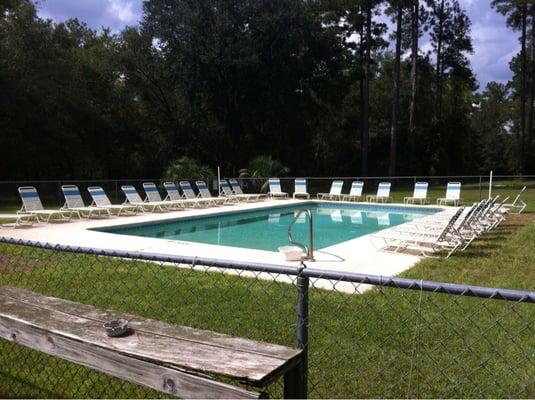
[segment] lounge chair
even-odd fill
[[[416,182],[414,188],[413,196],[411,197],[405,197],[404,199],[404,203],[407,204],[414,204],[417,202],[421,203],[419,204],[424,204],[427,202],[428,182]]]
[[[504,204],[503,206],[509,213],[518,214],[519,214],[526,208],[527,204],[522,200],[520,198],[522,194],[526,189],[526,186],[524,186],[517,195],[512,203],[508,204]],[[511,210],[515,210],[514,212]]]
[[[439,250],[448,250],[447,259],[465,243],[455,225],[465,208],[461,207],[451,217],[447,224],[443,225],[437,230],[418,230],[420,229],[410,230],[392,229],[387,231],[372,235],[372,238],[378,238],[383,239],[386,245],[382,248],[393,247],[396,252],[402,249],[414,248],[424,256],[428,256]]]
[[[109,199],[102,187],[96,186],[92,187],[88,187],[87,189],[92,198],[92,206],[109,210],[116,210],[119,217],[123,212],[127,214],[135,215],[141,209],[140,206],[127,204],[112,204]]]
[[[383,182],[379,183],[378,188],[376,195],[368,195],[366,199],[367,199],[368,202],[386,202],[391,201],[390,192],[391,187],[391,183],[389,182]]]
[[[126,197],[125,203],[134,206],[139,206],[141,210],[145,211],[154,212],[158,211],[162,212],[169,211],[169,203],[161,201],[162,202],[155,202],[143,201],[139,194],[133,185],[122,185],[121,188]]]
[[[278,178],[270,178],[269,181],[269,186],[270,190],[268,194],[271,198],[280,199],[284,199],[288,198],[288,193],[284,192],[282,192],[281,188],[280,179]]]
[[[36,188],[32,186],[27,186],[25,187],[19,187],[18,190],[23,204],[21,208],[17,213],[17,215],[35,215],[37,219],[37,222],[50,222],[51,220],[64,221],[70,220],[72,216],[72,212],[63,210],[45,210],[40,199]]]
[[[61,188],[65,199],[65,203],[61,209],[71,212],[78,216],[78,218],[89,218],[92,216],[105,216],[110,217],[111,215],[109,210],[104,208],[100,208],[92,206],[85,206],[84,202],[78,187],[75,185],[62,185]]]
[[[365,182],[359,181],[353,181],[351,185],[350,191],[349,194],[343,195],[342,196],[342,200],[347,201],[357,201],[361,199],[362,198],[362,194],[364,183]]]
[[[307,186],[306,179],[295,179],[294,184],[294,189],[293,198],[295,199],[298,197],[303,197],[309,200],[310,196],[310,195],[307,191]]]
[[[191,202],[200,207],[206,207],[210,206],[214,204],[213,199],[210,199],[199,197],[195,193],[189,181],[179,181],[179,185],[183,193],[183,197],[187,200]]]
[[[250,197],[244,194],[242,195],[237,195],[232,189],[232,188],[228,182],[224,179],[219,181],[219,185],[222,197],[226,198],[228,203],[235,203],[241,201],[249,201]]]
[[[226,198],[222,197],[214,197],[209,190],[207,185],[206,182],[202,181],[196,181],[195,183],[197,187],[198,191],[198,197],[209,200],[211,204],[216,205],[223,205],[229,201]]]
[[[339,200],[343,197],[342,196],[343,181],[339,180],[334,180],[331,185],[330,192],[328,193],[319,193],[317,194],[317,198],[321,200]]]
[[[7,228],[7,229],[20,227],[27,226],[32,226],[34,222],[38,222],[36,215],[28,214],[20,213],[22,214],[13,214],[0,214],[0,219],[4,219],[15,220],[11,222],[0,223],[0,228]]]
[[[461,197],[461,182],[449,182],[447,186],[446,197],[437,199],[437,205],[447,205],[451,203],[455,206],[461,205],[463,201]]]
[[[195,199],[191,200],[180,194],[174,182],[167,181],[162,184],[166,190],[167,194],[163,201],[180,202],[185,207],[189,206],[194,207],[199,206],[199,202]]]
[[[254,201],[259,201],[264,195],[256,193],[252,194],[245,194],[242,189],[239,183],[236,179],[228,179],[228,181],[232,189],[232,190],[236,196],[246,196],[249,200]]]
[[[180,200],[163,200],[155,184],[151,182],[144,182],[143,187],[146,194],[145,202],[147,202],[155,204],[160,203],[166,205],[166,207],[170,209],[179,210],[184,208],[183,202]]]

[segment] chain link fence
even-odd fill
[[[364,182],[363,195],[371,195],[376,193],[379,182],[385,181],[392,183],[391,195],[394,202],[403,202],[403,197],[412,195],[415,182],[424,181],[429,183],[428,198],[431,204],[435,203],[437,198],[444,197],[446,190],[447,182],[458,181],[462,183],[462,196],[467,204],[489,197],[489,176],[479,175],[472,176],[412,176],[384,177],[297,177],[307,179],[307,189],[312,196],[321,193],[329,192],[330,186],[333,180],[342,180],[344,184],[343,193],[348,193],[353,180],[359,180]],[[105,191],[113,203],[122,203],[125,199],[121,189],[121,185],[133,185],[142,192],[142,182],[154,182],[164,195],[163,183],[165,179],[157,178],[152,179],[92,180],[61,180],[39,181],[0,181],[0,212],[12,212],[20,208],[20,200],[17,189],[21,186],[35,186],[42,200],[46,207],[60,207],[64,201],[61,185],[73,184],[78,186],[87,205],[92,202],[86,189],[91,186],[101,186]],[[493,177],[492,194],[498,194],[503,198],[509,196],[512,200],[525,185],[524,197],[531,200],[532,205],[535,200],[535,175],[513,176],[498,175]],[[267,178],[256,177],[252,178],[240,177],[238,180],[246,193],[258,193],[267,191]],[[281,182],[282,190],[291,194],[294,192],[294,181],[296,177],[282,177]],[[208,186],[214,195],[218,195],[217,176],[207,179]],[[195,179],[185,179],[194,186]]]
[[[535,397],[535,293],[406,279],[326,271],[316,269],[231,263],[208,259],[135,254],[56,247],[34,242],[23,242],[0,238],[0,284],[112,310],[118,314],[127,313],[171,323],[257,340],[294,347],[301,341],[308,353],[308,396],[312,398],[370,398]],[[162,394],[26,348],[0,338],[0,397],[57,398],[129,398],[158,397]],[[299,315],[307,307],[296,310],[298,296],[297,279],[305,283],[300,292],[308,307],[308,313]],[[265,389],[271,397],[282,397],[282,383],[278,380]],[[331,283],[332,290],[323,289],[325,279]],[[374,290],[362,291],[374,284]]]

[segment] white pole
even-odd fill
[[[217,176],[218,192],[218,196],[222,195],[221,194],[220,177],[220,168],[218,165],[217,170]]]
[[[488,196],[489,200],[491,198],[492,188],[493,175],[493,171],[491,169],[490,173],[489,188],[489,192]]]

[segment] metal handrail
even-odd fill
[[[306,257],[307,260],[314,261],[314,254],[313,256],[314,251],[313,228],[313,218],[310,209],[300,209],[295,215],[288,227],[288,239],[290,243],[303,249],[307,256]],[[300,215],[304,213],[308,216],[309,226],[309,246],[296,241],[293,238],[292,232],[292,228],[295,223],[300,216]]]

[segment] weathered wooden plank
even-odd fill
[[[111,312],[102,311],[90,306],[25,291],[21,289],[2,286],[0,290],[0,312],[10,317],[22,319],[36,326],[74,339],[117,351],[141,359],[145,359],[155,363],[162,362],[187,370],[228,377],[259,386],[263,385],[289,369],[298,362],[300,351],[289,349],[290,358],[281,358],[281,351],[276,358],[264,353],[270,348],[266,344],[260,343],[261,352],[254,352],[254,341],[247,340],[243,347],[239,341],[236,345],[232,337],[207,331],[196,332],[194,328],[180,327],[151,320],[128,316],[132,321],[131,325],[136,331],[135,335],[122,338],[107,338],[101,326],[103,322],[111,318]],[[277,349],[283,347],[276,345]]]
[[[103,348],[54,333],[20,320],[0,315],[0,337],[39,351],[100,371],[110,375],[172,395],[183,398],[258,398],[260,394],[215,381],[176,370],[134,358],[109,349]]]
[[[160,321],[122,313],[121,316],[130,320],[132,328],[139,330],[146,330],[159,335],[168,336],[201,343],[220,346],[225,348],[260,354],[270,357],[288,360],[299,354],[300,350],[290,348],[285,346],[236,337],[205,330],[165,323]],[[18,288],[0,285],[0,292],[29,304],[39,305],[40,307],[53,309],[67,313],[103,322],[110,319],[118,314],[111,311],[98,309],[93,306],[39,294]]]

